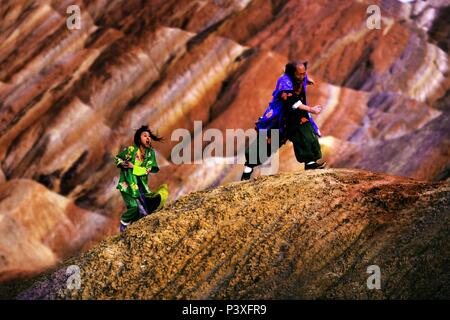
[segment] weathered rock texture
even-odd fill
[[[411,4],[402,4],[395,0],[364,1],[250,0],[205,1],[201,0],[74,0],[2,0],[0,6],[0,183],[9,186],[18,179],[26,179],[32,193],[36,182],[45,188],[41,193],[62,196],[81,212],[92,212],[86,216],[82,239],[102,237],[117,231],[118,218],[125,207],[115,185],[118,173],[111,159],[123,146],[130,144],[134,130],[147,123],[167,139],[163,144],[154,144],[162,171],[149,179],[152,189],[162,182],[169,183],[171,201],[192,191],[207,189],[239,179],[242,167],[218,159],[195,165],[174,165],[171,161],[171,149],[178,141],[171,141],[171,133],[178,128],[187,129],[194,136],[193,120],[202,120],[204,129],[250,129],[267,106],[276,80],[289,59],[310,60],[309,74],[317,83],[309,89],[309,104],[322,104],[323,112],[315,118],[321,128],[323,153],[330,167],[358,168],[435,181],[448,179],[450,142],[449,123],[449,1],[417,1]],[[300,169],[289,143],[279,151],[281,171],[294,171]],[[67,7],[73,3],[81,7],[81,30],[69,30],[66,25]],[[55,219],[44,232],[52,234],[51,226],[60,224],[64,209],[57,215],[48,215],[55,210],[49,201],[48,206],[38,205],[36,220],[51,216]],[[381,9],[381,29],[368,29],[366,23],[368,5],[377,4]],[[9,261],[18,261],[27,255],[18,250],[0,252]],[[30,226],[22,229],[24,239],[40,239]],[[110,224],[109,228],[100,227],[96,218],[100,213]],[[29,269],[41,270],[41,263],[29,258]],[[72,247],[63,245],[59,245],[61,252],[72,252]],[[241,142],[236,150],[244,148]],[[23,201],[19,192],[17,201]]]
[[[12,180],[0,185],[0,269],[0,280],[10,279],[19,276],[36,274],[36,272],[43,271],[70,255],[77,252],[83,247],[87,248],[93,241],[98,241],[104,230],[110,223],[106,217],[77,207],[71,201],[64,197],[48,190],[43,186],[33,181],[22,179]]]
[[[162,210],[134,224],[124,233],[105,240],[91,250],[67,262],[64,267],[44,277],[17,296],[22,299],[62,298],[67,299],[296,299],[336,298],[343,299],[383,299],[450,298],[450,184],[446,182],[427,182],[359,170],[329,169],[321,171],[285,174],[259,178],[254,181],[234,183],[208,191],[199,191],[183,197]],[[80,266],[81,290],[66,289],[66,267],[71,264]],[[367,289],[367,268],[372,265],[380,266],[381,273],[381,290]]]

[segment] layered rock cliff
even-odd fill
[[[0,228],[16,235],[0,235],[0,243],[9,243],[9,237],[31,240],[24,246],[39,247],[37,255],[3,249],[0,253],[10,263],[0,264],[0,281],[39,271],[96,240],[116,232],[119,217],[124,208],[120,195],[115,188],[118,173],[111,159],[124,145],[130,144],[133,133],[141,124],[148,124],[166,138],[165,143],[155,144],[161,172],[150,179],[152,189],[163,182],[169,185],[171,201],[191,192],[215,187],[239,179],[242,167],[218,158],[198,164],[173,165],[170,151],[177,142],[170,139],[175,128],[186,128],[195,140],[193,121],[202,121],[204,129],[250,129],[270,100],[275,82],[289,59],[309,60],[309,74],[317,83],[309,88],[308,103],[323,105],[323,112],[315,118],[322,131],[321,146],[330,167],[359,168],[426,180],[446,180],[449,175],[449,111],[448,4],[445,0],[403,4],[395,0],[366,1],[246,0],[209,1],[141,0],[94,1],[74,0],[4,0],[0,6],[0,188],[13,190],[6,196],[0,194]],[[65,220],[74,210],[79,218],[73,220],[74,233],[63,233],[62,238],[50,245],[41,235],[55,233],[54,226],[67,225]],[[280,149],[280,172],[296,171],[300,169],[289,143]],[[66,25],[67,6],[77,4],[81,11],[81,29],[69,30]],[[381,29],[367,29],[368,6],[375,4],[381,8]],[[49,221],[39,233],[32,224],[10,223],[22,219],[22,214],[29,221]],[[71,237],[78,237],[87,243],[71,244]],[[22,204],[37,209],[29,213],[23,211]],[[54,207],[52,198],[66,204]],[[6,203],[12,199],[17,203],[17,209]],[[16,269],[23,262],[27,265],[27,270]]]
[[[24,179],[14,179],[0,185],[0,277],[0,281],[44,271],[71,255],[101,239],[101,236],[111,223],[105,216],[79,208],[73,202],[62,196],[50,191],[40,184],[30,180]]]

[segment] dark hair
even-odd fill
[[[134,141],[135,145],[139,147],[141,143],[140,137],[143,132],[148,132],[150,136],[151,139],[155,141],[162,141],[163,139],[163,138],[152,132],[148,126],[144,125],[143,125],[136,131],[134,137]]]
[[[286,64],[285,68],[285,72],[294,82],[295,77],[295,73],[298,66],[302,64],[304,65],[306,71],[307,70],[308,62],[309,61],[301,61],[295,60],[297,61],[292,61]]]

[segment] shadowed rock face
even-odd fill
[[[75,299],[211,299],[347,298],[392,299],[425,298],[449,298],[450,226],[450,186],[447,182],[433,183],[357,170],[330,170],[278,175],[260,178],[250,182],[229,184],[209,191],[196,192],[181,198],[163,210],[144,219],[133,225],[123,234],[107,239],[91,250],[69,261],[64,265],[78,265],[81,272],[81,290],[66,290],[66,266],[42,278],[18,296],[23,299],[52,298]],[[367,267],[377,264],[381,271],[381,290],[367,289]]]
[[[446,180],[449,175],[449,117],[448,4],[444,1],[401,3],[395,0],[366,1],[248,0],[213,1],[187,0],[113,0],[5,0],[0,7],[0,168],[0,186],[26,178],[25,189],[40,186],[44,195],[61,196],[79,212],[86,212],[85,228],[79,229],[81,239],[97,239],[116,232],[119,217],[124,208],[119,192],[115,189],[118,173],[111,159],[123,146],[130,144],[134,130],[147,123],[167,139],[163,144],[154,143],[162,172],[149,178],[151,188],[168,182],[171,201],[191,192],[210,188],[238,180],[242,171],[241,165],[227,164],[222,158],[195,165],[174,165],[171,161],[171,149],[178,141],[171,141],[171,133],[178,128],[185,128],[194,136],[193,120],[202,120],[204,129],[251,129],[270,101],[275,82],[289,59],[309,60],[309,74],[317,84],[309,88],[308,104],[322,104],[323,112],[315,118],[324,136],[320,140],[324,156],[330,167],[358,168],[427,180]],[[289,142],[280,149],[280,172],[300,171]],[[371,30],[366,27],[367,6],[378,3],[382,11],[382,30]],[[67,6],[77,4],[81,9],[82,30],[68,30],[66,26]],[[55,210],[49,203],[37,205],[36,220]],[[39,238],[32,226],[28,225],[18,233],[27,239]],[[62,239],[58,251],[64,257],[75,250]],[[45,232],[52,233],[50,226],[58,225],[65,211],[60,208]],[[0,252],[12,262],[22,253],[18,251]],[[95,214],[100,214],[111,225],[104,227]],[[59,259],[49,258],[45,265],[50,266]],[[243,150],[244,144],[237,143],[236,150]],[[5,199],[0,194],[0,207]]]

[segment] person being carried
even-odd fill
[[[322,155],[318,138],[321,134],[310,113],[317,114],[321,113],[321,106],[317,105],[313,107],[308,106],[306,100],[306,89],[307,85],[314,85],[314,81],[309,79],[306,73],[308,62],[293,61],[288,63],[285,67],[285,72],[278,80],[275,89],[272,94],[273,98],[263,116],[256,121],[257,138],[245,151],[246,160],[241,180],[246,180],[250,179],[254,167],[258,166],[265,162],[271,155],[273,151],[271,145],[270,129],[278,129],[280,140],[278,146],[280,147],[289,139],[293,144],[294,150],[297,161],[301,163],[305,163],[305,170],[324,168],[326,163],[318,163],[317,160],[321,159]],[[260,142],[259,142],[261,130],[268,130],[268,136],[265,145],[267,149],[266,154],[268,158],[261,158],[259,150]],[[257,156],[253,158],[249,155],[254,151]],[[256,162],[250,160],[256,158]]]
[[[157,188],[156,192],[152,192],[147,185],[149,173],[156,173],[160,170],[156,161],[155,152],[151,145],[151,141],[160,141],[163,139],[155,134],[147,126],[143,126],[135,132],[134,139],[134,145],[126,147],[118,154],[114,157],[116,166],[121,169],[120,174],[119,181],[116,188],[119,190],[126,205],[126,211],[122,214],[119,229],[121,233],[132,223],[163,207],[169,194],[167,185],[163,184]]]

